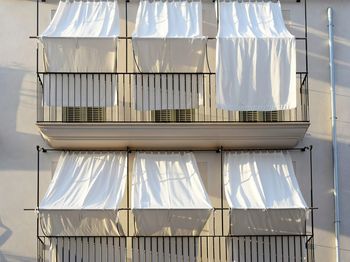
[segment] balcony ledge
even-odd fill
[[[151,149],[160,148],[188,149],[217,148],[221,146],[234,149],[243,148],[287,148],[294,147],[304,136],[310,124],[309,122],[246,122],[196,123],[68,123],[46,122],[37,122],[37,125],[44,139],[52,148],[65,149],[125,149],[126,147]]]

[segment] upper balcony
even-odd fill
[[[304,136],[309,126],[309,113],[306,14],[300,17],[300,22],[294,32],[292,24],[288,28],[296,37],[297,57],[296,90],[297,107],[293,109],[273,111],[234,111],[219,109],[216,104],[216,83],[215,62],[216,42],[214,37],[209,37],[205,49],[204,69],[199,72],[144,72],[138,68],[130,35],[134,28],[138,2],[120,2],[121,36],[118,41],[116,72],[70,72],[46,70],[40,62],[43,55],[42,49],[38,46],[37,125],[43,137],[49,145],[55,148],[101,149],[133,147],[156,148],[216,148],[222,146],[229,148],[289,148],[295,146]],[[215,5],[210,1],[203,1],[203,30],[208,36],[216,35]],[[302,12],[306,6],[302,3],[282,3],[282,10],[292,12]],[[40,11],[45,10],[46,6],[42,2]],[[284,12],[286,22],[289,18],[288,12]],[[179,49],[179,54],[185,51]]]

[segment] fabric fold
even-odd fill
[[[182,154],[178,153],[137,153],[134,161],[132,189],[132,210],[135,217],[138,234],[144,236],[160,235],[167,236],[183,235],[194,236],[199,235],[206,223],[212,209],[208,196],[203,186],[194,155],[191,153]]]
[[[126,155],[121,153],[93,153],[82,152],[78,153],[63,153],[60,158],[57,165],[54,176],[42,201],[40,202],[39,209],[41,224],[43,231],[46,235],[55,235],[59,236],[72,235],[119,235],[118,220],[117,212],[124,194],[126,181]]]
[[[295,37],[291,35],[285,26],[282,15],[280,3],[264,2],[245,3],[241,2],[220,2],[219,9],[219,27],[217,36],[216,59],[216,68],[217,108],[236,111],[267,111],[292,109],[296,107],[296,48]]]
[[[79,1],[81,0],[65,1],[61,0],[54,17],[49,25],[40,37],[44,52],[44,63],[46,72],[57,73],[52,75],[45,74],[43,78],[43,99],[46,106],[69,107],[105,107],[117,104],[117,96],[116,75],[109,74],[107,78],[112,78],[112,81],[107,82],[102,79],[88,79],[96,76],[92,73],[110,73],[116,72],[117,66],[117,54],[119,30],[119,14],[117,1]],[[89,93],[89,87],[99,84]],[[76,74],[68,75],[59,73],[80,73],[80,75]],[[101,94],[99,97],[93,96],[93,92]],[[91,73],[86,75],[83,73]]]
[[[271,153],[259,152],[226,153],[224,157],[224,184],[225,194],[228,204],[231,209],[230,215],[231,222],[230,229],[232,234],[249,234],[253,235],[266,234],[305,234],[306,230],[307,206],[301,192],[295,175],[291,158],[288,152],[280,152]]]
[[[185,109],[196,108],[203,103],[202,89],[197,89],[197,84],[191,81],[187,81],[183,84],[188,88],[185,90],[180,90],[180,95],[176,96],[174,93],[179,87],[173,82],[180,77],[185,79],[193,73],[198,73],[203,72],[206,49],[207,38],[202,36],[202,6],[200,1],[172,1],[170,2],[141,0],[139,5],[135,27],[132,37],[132,41],[135,60],[135,69],[143,73],[162,73],[170,80],[163,85],[156,83],[152,84],[147,81],[147,75],[142,77],[142,86],[136,84],[137,79],[133,80],[134,94],[142,92],[149,94],[154,89],[158,89],[163,93],[167,93],[167,98],[153,103],[144,103],[153,97],[144,97],[134,95],[135,105],[137,110]],[[190,102],[185,105],[181,103],[183,97]],[[169,100],[173,102],[173,106],[169,108],[163,106],[169,104]],[[199,81],[203,81],[203,75],[198,74]]]

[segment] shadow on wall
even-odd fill
[[[2,124],[0,127],[0,145],[1,151],[0,171],[11,170],[24,170],[26,171],[35,170],[35,144],[44,144],[40,136],[35,134],[36,110],[36,85],[34,72],[26,70],[19,64],[15,64],[10,67],[0,67],[0,85],[3,90],[3,95],[0,100],[0,112]]]

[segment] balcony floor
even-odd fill
[[[69,123],[47,122],[36,122],[42,136],[49,145],[54,148],[65,149],[124,149],[127,147],[133,148],[154,149],[190,149],[217,148],[221,146],[234,149],[253,148],[290,148],[295,146],[304,136],[310,124],[309,122],[241,122],[230,123],[228,122],[204,123],[93,123]]]

